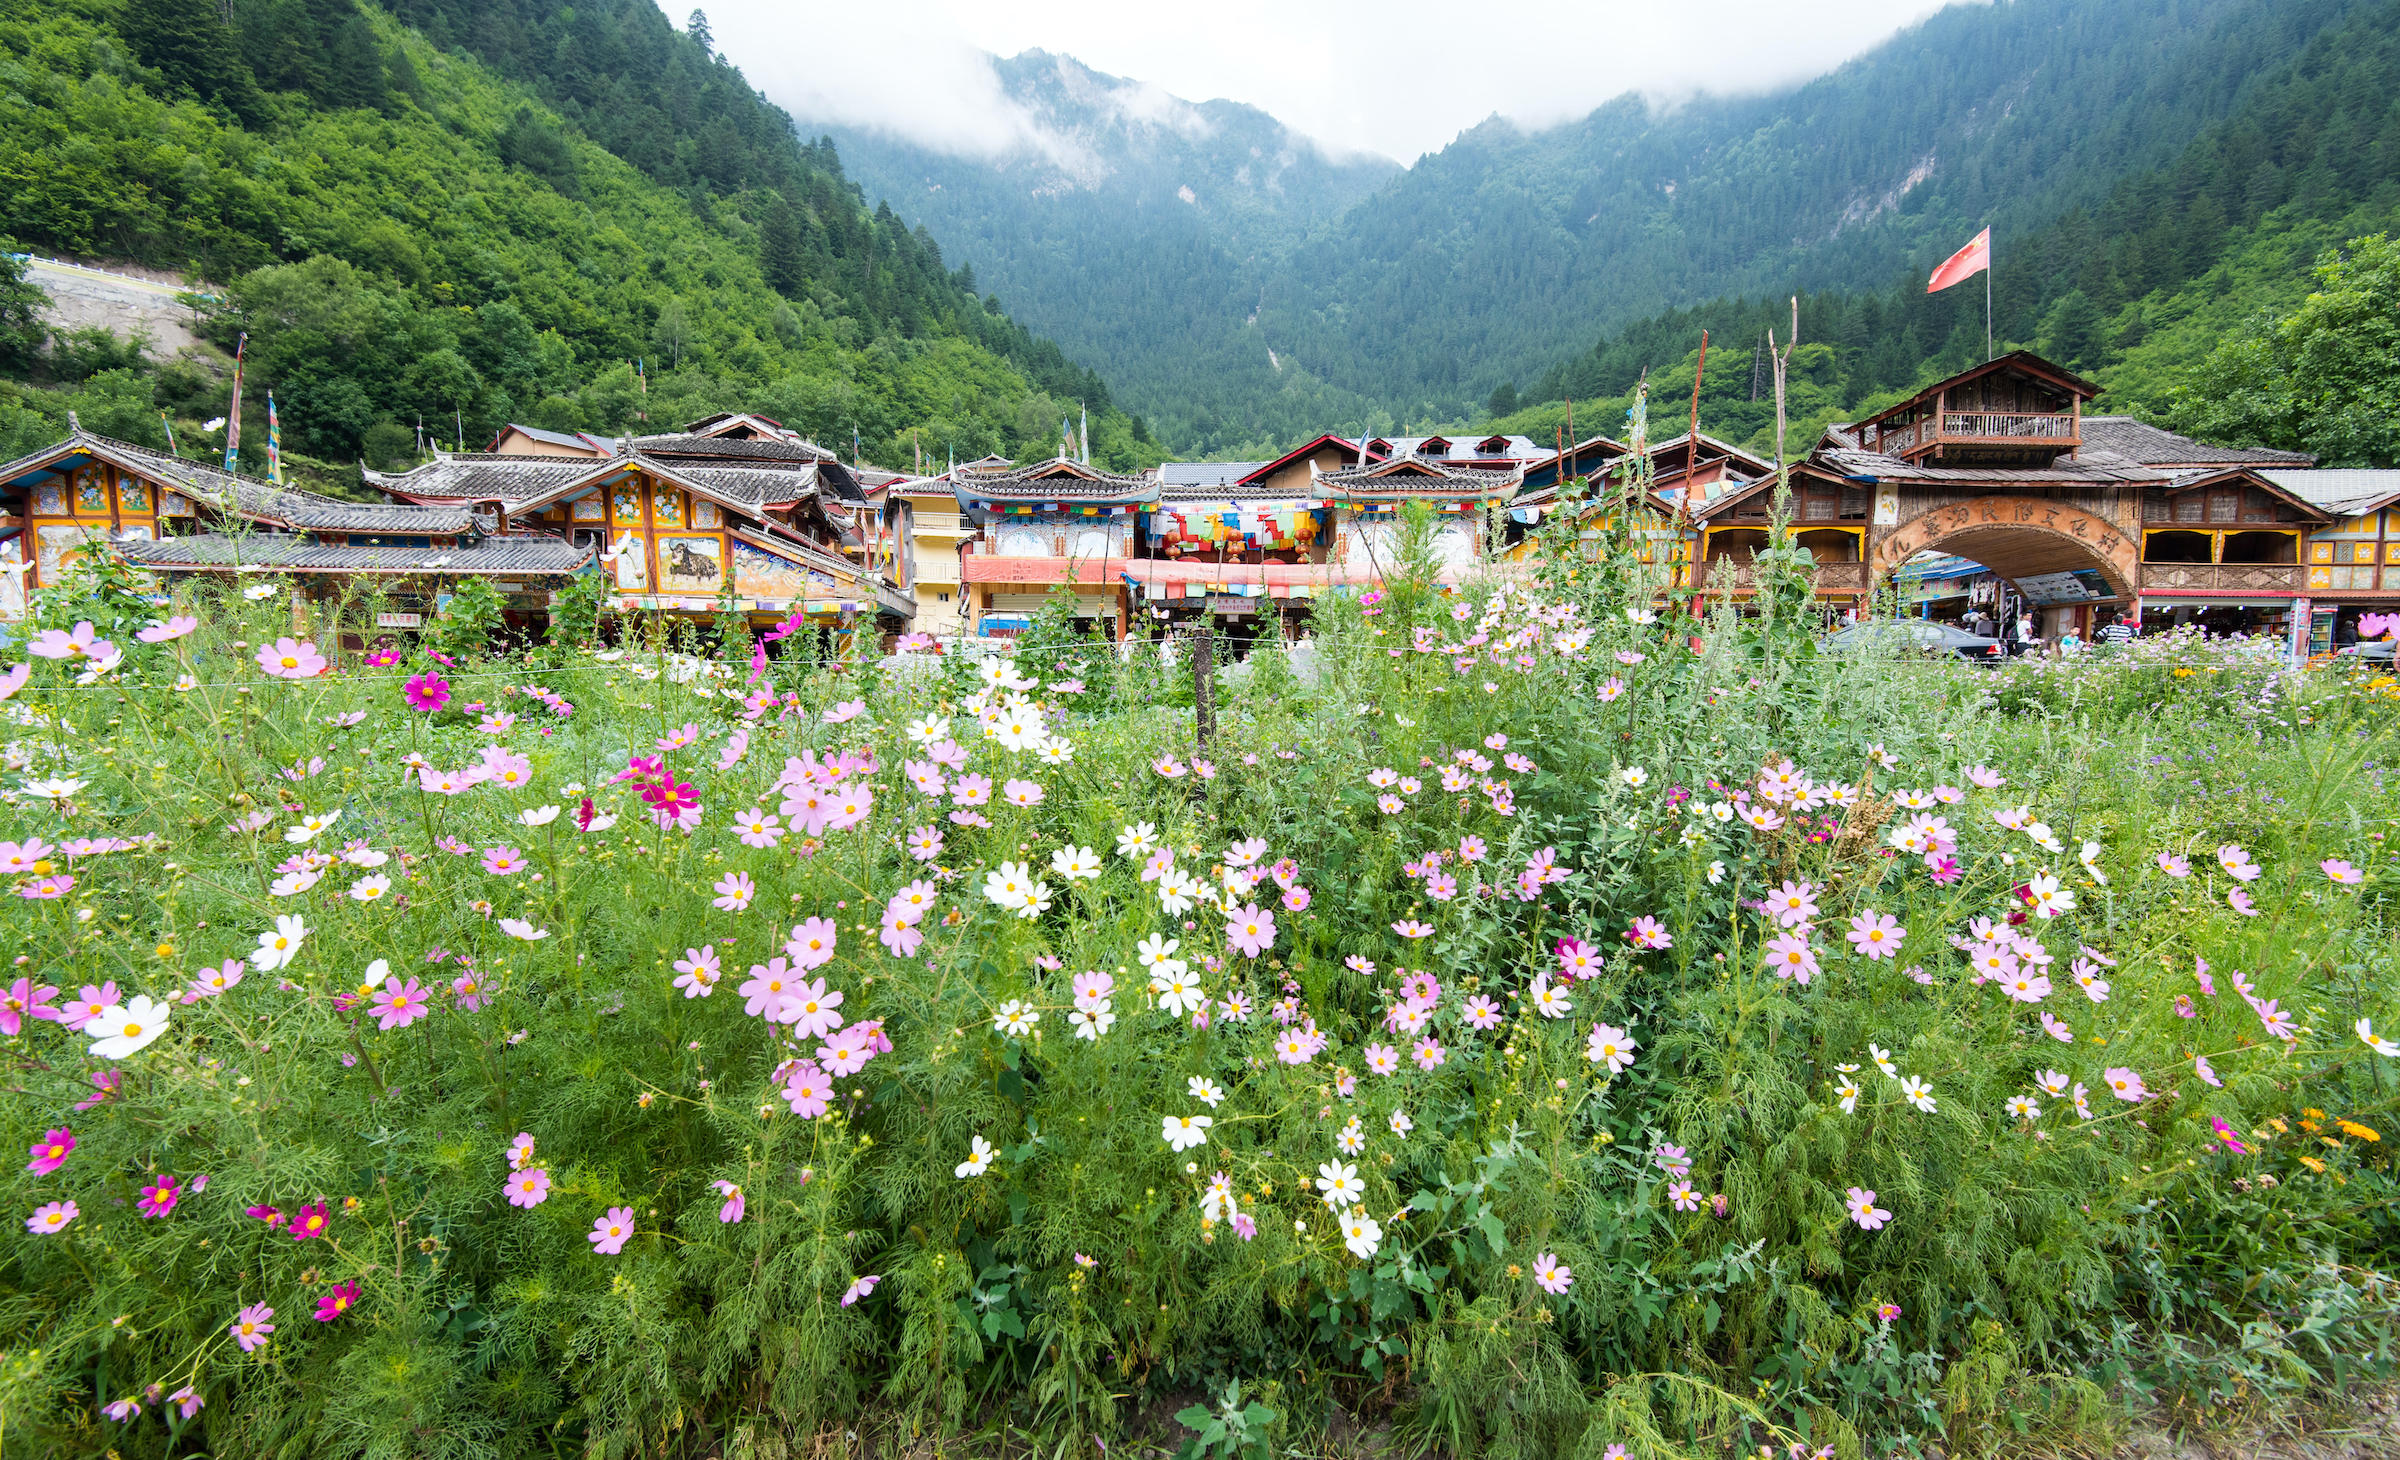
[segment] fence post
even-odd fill
[[[1193,683],[1198,744],[1201,751],[1206,752],[1213,737],[1214,725],[1213,686],[1213,638],[1210,618],[1204,615],[1194,636],[1192,650]]]

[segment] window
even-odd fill
[[[2245,531],[2225,534],[2220,562],[2232,564],[2292,564],[2298,561],[2296,536],[2288,533],[2269,531]]]
[[[2165,530],[2145,533],[2143,561],[2149,563],[2208,563],[2214,560],[2212,535],[2205,532]]]

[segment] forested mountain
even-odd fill
[[[999,215],[979,236],[944,234],[1010,306],[1071,341],[1185,449],[1246,447],[1353,418],[1364,402],[1399,423],[1457,420],[1492,398],[1614,392],[1641,365],[1672,366],[1696,337],[1703,300],[1811,293],[1803,331],[1841,346],[1859,389],[1911,379],[1967,326],[1981,347],[1981,289],[1910,302],[1904,285],[1988,223],[1998,239],[2001,334],[2048,339],[2080,358],[2126,302],[2201,276],[2244,227],[2284,209],[2301,221],[2338,217],[2391,175],[2390,0],[2002,0],[1952,6],[1814,82],[1770,94],[1740,95],[1742,77],[1721,77],[1722,95],[1664,108],[1629,94],[1575,123],[1528,133],[1495,118],[1297,236],[1228,219],[1205,254],[1104,189],[1081,196],[1070,269],[1001,241],[1064,226],[1065,209],[1029,188],[991,187],[975,207]],[[925,196],[924,167],[896,176],[880,146],[858,137],[850,152],[874,157],[868,188],[910,208]],[[1072,70],[1044,63],[1011,81],[1049,98]],[[1753,309],[1724,327],[1746,354],[1764,314]],[[1178,374],[1222,357],[1235,367],[1187,384]],[[2306,253],[2287,270],[2293,288],[2305,283]]]
[[[0,12],[0,230],[23,247],[185,269],[209,282],[202,333],[230,348],[248,332],[247,442],[260,443],[265,388],[276,391],[287,447],[341,461],[405,459],[419,430],[474,442],[507,418],[607,431],[733,407],[756,409],[883,461],[1051,447],[1063,416],[1090,407],[1096,457],[1125,464],[1158,456],[1094,374],[1015,323],[947,266],[929,234],[862,200],[827,142],[808,144],[697,34],[675,30],[648,1],[409,0],[396,15],[343,0],[10,1]],[[222,369],[137,364],[87,338],[32,356],[18,333],[10,371],[72,392],[13,389],[0,404],[0,434],[12,446],[53,429],[71,402],[103,429],[158,442],[160,407],[189,420],[224,409]]]
[[[2093,376],[2104,386],[2103,409],[2141,413],[2210,435],[2319,451],[2335,462],[2389,464],[2393,448],[2269,423],[2259,409],[2229,404],[2230,364],[2205,381],[2212,353],[2240,354],[2265,335],[2264,316],[2294,309],[2312,284],[2311,262],[2349,239],[2400,228],[2400,0],[2352,4],[2295,50],[2255,70],[2222,117],[2189,133],[2159,165],[2123,170],[2105,190],[2022,232],[1999,231],[1993,289],[1999,348],[2021,343]],[[1921,263],[1907,264],[1881,288],[1815,291],[1800,298],[1802,354],[1796,418],[1808,424],[1865,411],[1983,355],[1985,303],[1980,281],[1928,296]],[[1688,394],[1699,331],[1711,330],[1714,348],[1703,386],[1704,417],[1717,435],[1764,441],[1772,404],[1755,398],[1754,362],[1770,325],[1788,337],[1788,300],[1726,298],[1659,314],[1606,333],[1591,347],[1556,363],[1523,395],[1531,403],[1609,397],[1577,407],[1584,414],[1612,411],[1647,370],[1661,391]],[[1514,427],[1546,435],[1564,415],[1563,404],[1502,412]]]
[[[1070,58],[1033,51],[992,63],[1002,94],[1019,113],[1018,140],[995,156],[953,156],[879,132],[827,124],[864,189],[928,224],[953,255],[971,261],[987,285],[998,285],[1014,314],[1084,360],[1107,360],[1111,380],[1166,439],[1193,445],[1263,440],[1300,422],[1356,418],[1371,402],[1357,392],[1330,389],[1314,374],[1272,352],[1251,320],[1275,269],[1312,230],[1333,221],[1399,171],[1380,157],[1334,158],[1258,109],[1222,100],[1196,104],[1088,68]]]

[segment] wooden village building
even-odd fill
[[[26,570],[0,573],[0,620],[22,620],[31,591],[57,584],[73,561],[91,551],[113,551],[171,584],[189,576],[288,575],[313,596],[332,596],[358,580],[369,580],[384,592],[389,626],[413,628],[434,612],[441,597],[464,578],[481,577],[521,599],[545,594],[591,564],[594,550],[553,536],[515,531],[464,502],[443,505],[365,504],[332,499],[87,432],[75,421],[68,439],[0,467],[0,562],[30,564]]]

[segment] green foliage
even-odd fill
[[[2386,233],[2352,240],[2344,251],[2321,258],[2315,271],[2320,287],[2289,315],[2228,340],[2208,357],[2175,398],[2173,417],[2180,428],[2215,439],[2311,452],[2326,466],[2385,467],[2400,465],[2400,249]]]
[[[1016,454],[1080,402],[1091,406],[1095,456],[1120,467],[1156,459],[1098,382],[951,279],[930,239],[856,198],[829,146],[794,142],[785,119],[647,5],[473,7],[473,13],[401,7],[423,34],[340,0],[273,0],[240,8],[236,35],[203,0],[145,0],[123,14],[101,5],[27,8],[0,16],[0,56],[10,80],[0,100],[0,230],[47,249],[189,268],[221,283],[203,332],[230,352],[239,331],[252,336],[244,436],[263,444],[264,384],[276,389],[289,451],[336,461],[398,465],[400,431],[474,445],[511,418],[603,432],[656,429],[720,409],[759,408],[830,443],[856,437],[872,455],[905,458],[909,440]],[[65,377],[134,365],[80,340],[57,360]],[[164,406],[197,419],[223,412],[229,381],[220,377]],[[33,305],[19,282],[0,282],[0,336]],[[489,49],[505,81],[469,54]],[[20,347],[11,373],[35,370]]]

